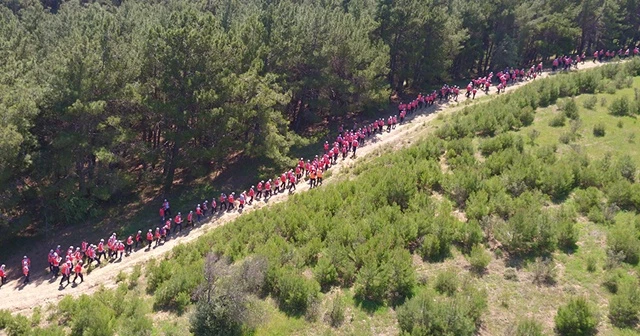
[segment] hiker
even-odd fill
[[[65,280],[67,281],[67,285],[71,284],[70,283],[70,276],[71,268],[69,264],[69,263],[66,262],[62,264],[61,269],[61,273],[62,277],[60,283],[60,287],[62,287]]]
[[[6,265],[2,264],[0,267],[0,286],[4,285],[6,282]]]
[[[182,229],[182,224],[183,220],[180,212],[179,211],[174,220],[175,225],[173,233],[175,234],[178,230],[178,228],[180,233]]]
[[[22,262],[22,267],[24,278],[23,284],[24,283],[25,284],[29,283],[30,269],[31,264],[30,259],[26,256],[24,256]]]
[[[152,229],[149,229],[147,234],[146,237],[148,243],[147,248],[150,249],[153,241],[154,235],[153,237]]]
[[[75,275],[74,278],[73,283],[76,284],[76,280],[79,276],[82,284],[83,280],[82,269],[82,262],[81,260],[75,265],[74,270]]]

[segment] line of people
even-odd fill
[[[228,195],[224,193],[198,204],[183,217],[181,211],[173,216],[169,201],[165,199],[159,209],[160,224],[155,229],[150,228],[144,234],[141,229],[121,241],[114,232],[106,242],[102,239],[96,244],[90,244],[84,240],[79,247],[70,246],[64,253],[59,245],[48,253],[49,272],[56,278],[61,275],[60,285],[74,283],[79,277],[81,284],[84,280],[83,269],[93,265],[100,266],[102,259],[112,262],[117,261],[140,249],[150,250],[152,246],[157,247],[169,240],[172,235],[181,234],[183,227],[191,228],[213,216],[237,210],[241,210],[257,201],[266,201],[278,193],[293,192],[298,184],[307,177],[310,189],[322,185],[324,173],[339,161],[340,156],[344,161],[350,154],[355,159],[357,149],[365,144],[366,140],[378,134],[391,132],[398,124],[403,123],[406,117],[418,110],[432,106],[437,102],[457,101],[460,90],[458,86],[445,84],[442,88],[426,95],[419,94],[416,98],[407,103],[401,102],[398,106],[398,112],[385,118],[381,118],[359,127],[356,122],[351,129],[346,130],[342,124],[338,129],[338,134],[333,142],[326,141],[323,146],[325,152],[307,160],[300,158],[296,166],[271,179],[260,181],[255,185],[237,195],[234,191]],[[481,90],[488,94],[495,77],[498,81],[497,93],[503,91],[508,84],[526,80],[535,80],[537,76],[542,74],[543,64],[541,62],[530,67],[528,71],[508,68],[494,75],[492,72],[485,76],[472,79],[466,88],[466,98],[475,99],[477,91]],[[25,255],[22,261],[23,284],[29,283],[31,260]],[[6,265],[0,265],[0,286],[6,283],[7,277]],[[556,71],[557,67],[571,57],[563,57],[552,60],[552,71]],[[615,57],[601,51],[593,55],[600,60],[604,57]],[[584,55],[575,57],[577,62],[584,62]],[[638,56],[638,47],[632,50],[634,56]]]

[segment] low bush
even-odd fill
[[[606,133],[604,124],[600,123],[598,123],[594,125],[593,130],[593,135],[596,137],[601,137],[605,136],[605,132]]]
[[[308,306],[312,299],[318,296],[320,289],[319,284],[314,280],[308,280],[292,269],[284,268],[277,272],[275,283],[276,287],[274,290],[276,296],[281,310],[292,315],[301,315],[305,313]]]
[[[517,272],[515,268],[509,267],[510,268],[506,268],[504,273],[503,275],[504,279],[512,281],[518,281],[518,279]]]
[[[397,309],[397,318],[401,331],[408,334],[423,335],[448,335],[471,336],[476,333],[480,316],[486,309],[486,293],[468,285],[463,292],[453,296],[442,297],[431,291],[427,290],[410,299]]]
[[[640,290],[636,279],[622,281],[622,282],[616,294],[609,299],[609,317],[613,325],[621,328],[630,327],[634,327],[638,321],[638,315],[640,311]]]
[[[608,249],[615,254],[622,253],[624,254],[624,261],[634,265],[638,263],[640,259],[640,241],[638,237],[637,229],[633,223],[627,220],[619,220],[609,232],[607,240]]]
[[[435,290],[440,293],[445,294],[451,296],[455,294],[458,289],[459,281],[456,272],[453,270],[446,270],[439,273],[436,277],[434,285]]]
[[[570,299],[568,303],[560,307],[559,308],[555,317],[555,328],[559,335],[565,336],[586,336],[594,334],[598,323],[596,311],[593,305],[584,298],[582,297]]]
[[[589,96],[583,101],[583,106],[586,108],[591,110],[596,106],[597,102],[597,96],[593,95]]]
[[[549,125],[549,126],[554,127],[561,127],[565,126],[566,121],[566,117],[564,113],[558,113],[550,120]]]
[[[575,120],[579,119],[578,107],[576,103],[574,98],[570,98],[565,102],[563,107],[563,111],[566,117],[570,119]]]
[[[533,278],[533,282],[537,284],[554,285],[556,282],[557,272],[556,268],[555,263],[552,259],[548,258],[547,259],[537,258],[535,262],[532,267]]]
[[[602,284],[610,293],[615,294],[617,293],[620,285],[624,280],[628,277],[623,270],[619,268],[616,268],[611,271],[606,273],[605,279]]]
[[[598,189],[594,187],[589,187],[586,189],[582,189],[576,190],[573,196],[573,199],[576,206],[576,210],[580,213],[586,215],[590,212],[593,207],[602,208],[604,204],[603,205],[604,196],[602,192]]]
[[[543,329],[541,323],[536,320],[532,318],[526,318],[518,322],[514,332],[513,331],[512,335],[517,336],[544,336]]]
[[[595,256],[589,255],[586,259],[586,270],[591,273],[595,272],[597,269],[597,260]]]
[[[325,257],[320,257],[314,269],[314,276],[320,285],[323,290],[328,290],[332,285],[336,284],[338,279],[338,275],[337,271],[335,267],[329,258]]]
[[[609,113],[615,116],[626,116],[630,114],[630,105],[629,100],[625,97],[621,97],[614,99],[609,107]]]
[[[345,318],[345,305],[344,300],[341,295],[337,295],[333,300],[331,309],[329,312],[329,322],[332,327],[339,327],[344,322]]]
[[[473,271],[477,273],[483,273],[491,260],[491,256],[489,252],[480,244],[475,244],[472,248],[470,253],[468,257],[469,262]]]

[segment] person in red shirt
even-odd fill
[[[190,211],[188,215],[187,216],[187,224],[185,225],[189,226],[193,226],[193,211]]]
[[[196,214],[197,222],[199,223],[203,217],[205,218],[207,217],[208,207],[208,201],[206,200],[204,200],[202,204],[202,206],[199,204],[197,205],[196,210]]]
[[[288,188],[290,193],[294,190],[296,190],[296,176],[293,174],[291,174],[289,178],[289,184]]]
[[[134,241],[133,236],[129,235],[126,241],[126,245],[125,252],[128,256],[129,255],[132,253]]]
[[[172,220],[168,218],[164,225],[160,227],[161,238],[166,242],[168,239],[171,233],[171,226]]]
[[[90,245],[87,251],[88,260],[88,264],[90,267],[94,260],[95,262],[96,260],[96,249],[95,251],[96,246],[94,245]],[[97,259],[97,264],[100,265],[100,261],[98,260]]]
[[[71,284],[70,283],[70,279],[71,267],[68,262],[67,264],[66,262],[62,264],[61,269],[61,273],[62,277],[60,283],[60,287],[62,287],[65,280],[67,281],[67,285]]]
[[[126,247],[125,248],[125,243],[119,240],[118,240],[115,245],[116,245],[116,250],[118,254],[118,260],[122,260],[123,257],[125,253]]]
[[[328,141],[325,141],[324,146],[323,144],[325,154],[328,153],[329,148],[329,144]]]
[[[100,263],[100,261],[103,256],[104,256],[106,260],[106,252],[104,248],[104,239],[101,239],[97,247],[97,260],[99,265]]]
[[[254,199],[255,195],[255,190],[253,185],[252,185],[248,192],[249,199],[248,204],[251,205]]]
[[[284,192],[286,185],[287,178],[285,173],[282,173],[280,177],[280,180],[281,188],[279,192]]]
[[[155,247],[158,247],[160,243],[161,237],[162,237],[161,235],[160,228],[156,228],[155,235],[154,233],[155,243],[156,241]]]
[[[175,234],[175,233],[179,228],[179,232],[181,232],[183,219],[180,212],[179,211],[174,220],[175,225],[173,233]]]
[[[258,183],[256,188],[257,188],[256,198],[258,199],[262,198],[263,192],[263,188],[264,182],[263,180]]]
[[[79,276],[82,284],[83,280],[82,269],[82,262],[81,260],[75,265],[74,270],[74,275],[75,273],[74,280],[72,281],[75,285],[76,284],[76,280]]]
[[[153,243],[154,236],[152,232],[152,229],[149,229],[147,234],[146,235],[146,239],[148,243],[147,249],[151,249],[152,241]]]
[[[354,140],[352,144],[353,157],[355,158],[356,156],[356,151],[358,147],[358,141]]]
[[[59,272],[60,271],[59,266],[61,259],[61,258],[58,254],[54,252],[54,255],[52,259],[53,269],[52,274],[53,272],[54,278],[58,276]]]
[[[270,179],[265,183],[264,188],[264,198],[266,199],[270,197],[271,197],[271,179]]]
[[[229,211],[235,209],[235,192],[232,192],[228,197],[228,209]]]
[[[164,222],[165,218],[165,210],[164,206],[161,206],[159,210],[159,213],[161,222]]]
[[[142,244],[142,234],[141,230],[139,230],[136,235],[135,240],[135,248],[137,251],[139,243],[140,244]]]
[[[5,266],[4,264],[0,266],[0,286],[4,285],[6,282],[6,264]]]
[[[29,283],[29,280],[30,270],[28,266],[24,266],[22,267],[24,278],[23,284],[25,284]]]

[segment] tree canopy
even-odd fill
[[[181,178],[198,178],[223,167],[229,157],[262,158],[282,167],[290,163],[290,148],[326,121],[383,109],[393,94],[426,89],[440,82],[484,73],[507,66],[522,66],[560,55],[633,45],[640,37],[640,2],[634,0],[526,1],[405,0],[243,1],[229,0],[123,1],[0,0],[0,210],[4,215],[0,228],[18,215],[40,220],[45,212],[58,224],[73,223],[96,215],[101,206],[117,204],[118,199],[149,185],[168,191]]]

